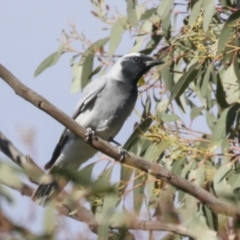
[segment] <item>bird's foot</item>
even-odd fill
[[[97,139],[97,135],[96,137],[94,130],[93,132],[92,127],[91,129],[90,127],[86,129],[87,131],[86,135],[85,133],[86,139],[85,137],[85,142],[91,141],[93,139]]]
[[[124,148],[120,145],[117,146],[118,150],[118,151],[120,155],[120,159],[119,160],[120,162],[124,160],[126,156],[127,155],[128,155],[127,151],[124,149],[122,149]]]

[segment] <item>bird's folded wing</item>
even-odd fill
[[[105,78],[100,78],[98,79],[93,81],[89,83],[83,92],[80,100],[76,108],[72,117],[74,119],[75,119],[80,115],[83,110],[87,108],[88,104],[96,99],[98,93],[102,91],[106,85],[107,79]],[[68,129],[65,128],[54,150],[51,158],[49,162],[47,162],[44,168],[46,169],[50,169],[53,165],[61,153],[61,152],[69,137],[69,133]]]

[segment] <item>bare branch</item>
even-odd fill
[[[147,221],[135,220],[126,228],[133,229],[138,229],[150,231],[165,231],[181,235],[182,236],[187,236],[197,240],[198,236],[195,232],[190,229],[188,229],[183,226],[179,224],[175,224],[165,223],[158,221]]]
[[[30,181],[35,183],[39,183],[41,176],[45,174],[36,164],[30,157],[31,156],[25,156],[14,146],[10,140],[6,138],[2,132],[0,130],[0,150],[12,160],[17,165],[25,170],[27,175],[28,176]]]
[[[214,212],[217,214],[221,213],[222,214],[230,216],[240,217],[240,209],[227,203],[223,202],[218,199],[213,195],[202,188],[192,183],[155,163],[151,163],[142,158],[135,155],[131,153],[129,153],[122,162],[127,165],[143,171],[148,173],[155,177],[164,181],[179,189],[180,189],[188,193],[198,199],[207,206]],[[51,103],[42,97],[22,83],[11,73],[4,67],[0,63],[0,77],[20,96],[51,116],[66,127],[71,131],[81,138],[85,139],[86,130],[75,121],[64,113],[51,104]],[[99,138],[92,140],[89,144],[96,149],[111,157],[115,159],[120,159],[120,155],[118,149],[107,142]]]

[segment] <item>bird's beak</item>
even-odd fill
[[[150,60],[146,62],[146,66],[150,66],[151,67],[162,64],[165,62],[160,59],[152,59],[154,60]]]

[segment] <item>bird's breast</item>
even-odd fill
[[[137,97],[137,87],[130,86],[120,82],[121,83],[114,83],[107,88],[106,91],[101,92],[100,96],[96,100],[95,105],[98,110],[99,114],[98,119],[96,126],[96,130],[99,136],[107,140],[112,137],[114,137],[119,131],[128,117],[130,115],[134,108]]]
[[[120,130],[127,118],[131,113],[134,107],[137,97],[137,87],[134,87],[128,84],[113,81],[113,82],[107,85],[97,96],[95,100],[91,102],[88,106],[76,119],[77,122],[86,128],[89,127],[95,131],[98,136],[106,140],[115,137]]]

